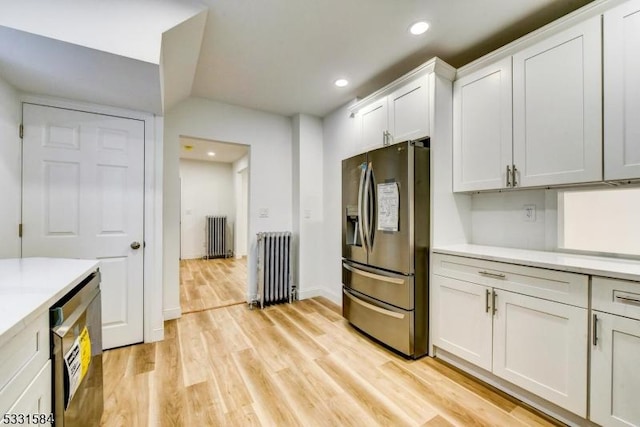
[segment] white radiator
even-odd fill
[[[292,282],[292,267],[291,263],[292,255],[291,251],[292,236],[291,232],[262,232],[257,234],[257,267],[258,293],[257,300],[261,308],[268,305],[280,303],[289,302],[296,299],[296,289]]]
[[[206,237],[205,241],[206,253],[205,258],[209,259],[212,258],[229,257],[230,253],[227,236],[227,216],[207,216],[206,219],[206,231],[205,229]]]

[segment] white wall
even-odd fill
[[[337,303],[341,304],[341,293],[342,281],[341,270],[342,244],[341,240],[342,226],[342,203],[341,199],[342,189],[342,160],[355,154],[354,149],[356,142],[356,131],[355,120],[349,116],[348,104],[339,108],[325,117],[323,121],[323,137],[324,141],[323,164],[323,204],[324,218],[322,231],[323,251],[321,258],[323,274],[323,288],[326,295]]]
[[[258,231],[279,231],[292,229],[292,223],[291,118],[199,98],[190,98],[175,107],[165,115],[164,150],[164,243],[164,313],[179,311],[179,179],[178,174],[179,140],[181,135],[206,139],[250,145],[249,206],[249,236],[250,242],[248,258],[249,286],[249,298],[253,298],[256,291],[256,275],[255,236]],[[265,213],[267,217],[258,217],[261,211]]]
[[[475,244],[536,250],[557,250],[557,190],[523,190],[500,193],[480,193],[472,196],[471,211],[471,243]],[[535,218],[525,216],[525,206],[535,206]]]
[[[324,252],[323,237],[323,220],[324,216],[323,205],[323,124],[321,119],[309,115],[297,114],[293,119],[293,220],[297,259],[295,275],[300,299],[302,299],[324,294],[324,269],[321,263]]]
[[[234,199],[232,165],[228,163],[184,159],[180,159],[181,197],[181,259],[188,259],[201,258],[206,255],[205,242],[206,215],[227,216],[228,239],[232,239],[231,229],[233,230],[235,219],[235,203]]]
[[[21,119],[21,104],[15,89],[0,77],[0,185],[2,189],[0,193],[0,258],[21,257],[21,245],[18,236],[18,226],[21,216],[21,146],[18,132]]]
[[[248,210],[249,196],[248,192],[249,174],[249,155],[247,155],[233,163],[232,170],[234,184],[235,214],[234,251],[235,258],[239,258],[247,256],[248,252],[247,246],[248,240]]]

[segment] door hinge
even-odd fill
[[[23,225],[21,222],[18,227],[18,232],[19,238],[22,238],[23,232]]]
[[[19,135],[20,139],[23,139],[24,133],[24,128],[23,124],[20,124],[19,129]]]

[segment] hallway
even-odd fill
[[[180,261],[180,295],[182,314],[223,307],[246,302],[247,264],[246,258],[237,259],[233,258],[220,258],[216,259],[193,259]]]

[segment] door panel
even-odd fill
[[[433,337],[433,344],[490,372],[492,364],[492,331],[491,288],[442,276],[434,275],[432,279]]]
[[[144,125],[142,121],[28,104],[23,105],[24,128],[23,153],[23,256],[37,256],[100,259],[102,275],[103,339],[104,349],[143,341],[143,249],[135,250],[129,246],[134,241],[143,243],[144,161]]]
[[[386,97],[374,102],[361,110],[358,114],[360,125],[360,149],[364,151],[382,146],[384,138],[384,132],[388,130],[388,108],[387,99]]]
[[[604,32],[606,36],[603,41],[604,115],[605,161],[604,180],[640,178],[640,120],[636,119],[640,116],[640,57],[638,53],[640,49],[640,0],[626,2],[604,13]]]
[[[587,376],[588,316],[587,309],[572,306],[505,291],[494,291],[497,299],[494,317],[493,373],[498,376],[582,417],[586,417],[587,389]]]
[[[387,272],[353,264],[344,262],[342,269],[342,281],[345,287],[352,289],[374,298],[404,309],[409,310],[414,309],[414,277],[395,274],[391,274]]]
[[[601,32],[600,16],[596,16],[513,55],[513,157],[517,171],[516,176],[517,186],[554,185],[602,180],[602,131]]]
[[[415,148],[410,144],[406,142],[368,152],[368,161],[372,171],[372,183],[374,191],[373,204],[373,215],[371,223],[373,243],[369,253],[368,264],[374,267],[406,274],[414,274],[414,260],[413,255],[414,243],[413,216],[413,201],[411,196],[414,191],[414,168],[413,157]],[[380,192],[385,184],[396,184],[398,192],[397,208],[390,208],[397,213],[397,221],[394,225],[397,231],[384,231],[381,219],[381,211],[387,207]]]
[[[366,167],[366,154],[362,154],[342,161],[342,256],[346,259],[362,263],[367,263],[367,254],[362,235],[362,230],[361,213],[359,210],[361,192],[360,187],[363,182],[364,172],[363,168]]]
[[[596,325],[597,345],[591,347],[591,420],[604,426],[618,426],[623,427],[640,425],[640,407],[637,402],[640,394],[640,375],[637,368],[640,364],[640,321],[599,312],[594,312],[597,319]]]

